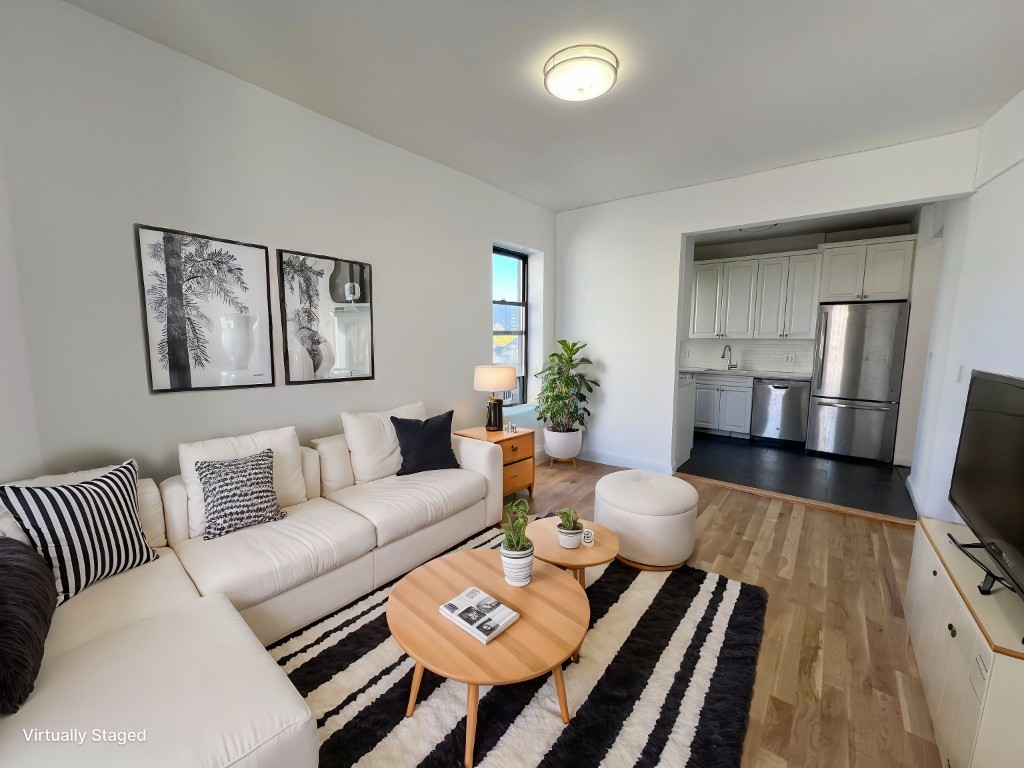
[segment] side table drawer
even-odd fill
[[[503,454],[503,464],[508,464],[528,458],[533,457],[534,453],[534,435],[531,433],[518,436],[500,443]]]
[[[533,484],[534,480],[534,464],[532,458],[526,459],[505,465],[503,469],[503,476],[504,494],[507,495],[517,490]]]

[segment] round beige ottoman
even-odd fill
[[[619,538],[619,557],[636,565],[657,568],[674,568],[682,564],[692,553],[695,542],[695,525],[698,494],[690,484],[674,476],[639,470],[624,470],[607,475],[599,479],[595,488],[595,521],[613,530]]]

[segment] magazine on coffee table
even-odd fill
[[[471,587],[440,606],[439,610],[441,614],[485,645],[496,637],[519,618],[519,614],[476,587]]]

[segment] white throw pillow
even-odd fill
[[[352,413],[341,413],[345,434],[351,454],[353,473],[357,484],[368,482],[396,474],[401,466],[401,455],[398,440],[390,417],[424,420],[426,416],[423,402],[418,402],[385,411]]]
[[[265,430],[248,435],[179,444],[178,449],[181,474],[188,498],[189,537],[194,538],[203,536],[205,529],[205,507],[202,487],[195,469],[196,461],[219,461],[246,457],[269,448],[273,451],[273,465],[274,487],[280,506],[287,507],[307,501],[305,485],[301,467],[301,453],[298,439],[294,426],[271,430]]]

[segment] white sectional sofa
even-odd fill
[[[183,475],[173,477],[160,484],[167,522],[167,538],[201,595],[225,594],[266,646],[413,568],[474,533],[501,520],[502,454],[496,446],[454,435],[451,442],[462,469],[439,470],[401,477],[395,475],[356,485],[346,436],[337,435],[312,441],[312,448],[295,446],[305,494],[302,501],[286,506],[287,519],[240,530],[212,540],[204,540]],[[199,451],[200,458],[223,457],[224,441],[208,441]],[[289,449],[279,443],[275,452],[275,475],[279,455]]]
[[[160,555],[158,560],[95,583],[56,609],[35,691],[17,714],[0,718],[0,764],[20,766],[284,766],[298,768],[318,765],[316,726],[304,701],[263,647],[373,590],[500,519],[502,499],[502,460],[499,446],[454,436],[452,445],[461,468],[356,483],[346,436],[337,435],[316,440],[285,462],[293,497],[301,482],[303,500],[285,507],[288,517],[209,540],[202,538],[202,523],[181,475],[162,482],[159,491],[151,479],[139,480],[140,514],[147,539]],[[108,468],[24,481],[27,486],[78,483],[105,473]],[[94,731],[145,731],[145,742],[92,741]],[[85,744],[32,740],[32,734],[72,730],[85,734]],[[25,539],[12,517],[0,506],[0,532]],[[223,457],[224,442],[209,440],[211,458]],[[275,451],[275,489],[281,497]]]
[[[318,761],[317,730],[304,701],[223,594],[201,597],[172,549],[168,548],[160,495],[152,479],[138,480],[140,515],[146,537],[159,559],[95,583],[56,609],[47,639],[43,663],[32,695],[16,714],[0,718],[0,764],[24,768],[66,766],[106,768],[152,766],[316,766]],[[37,486],[82,482],[104,474],[108,469],[38,478],[22,483]],[[0,506],[0,532],[26,540],[11,516]]]

